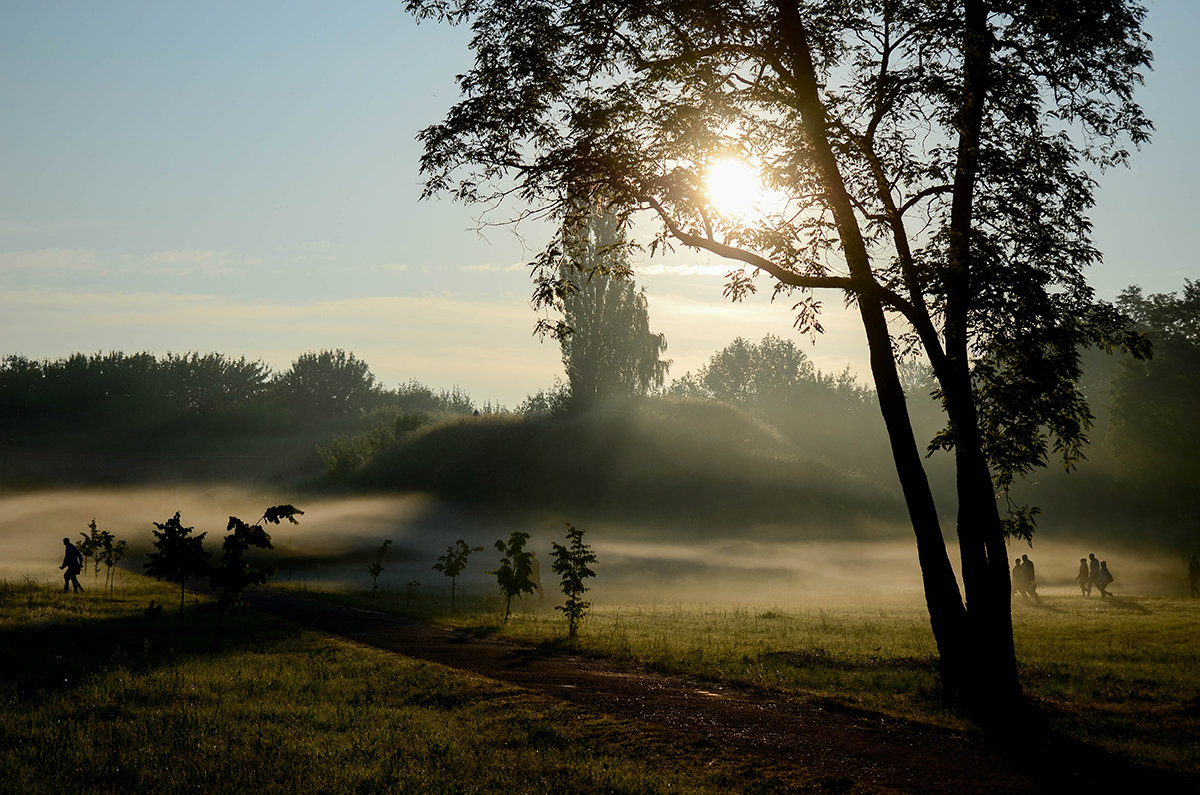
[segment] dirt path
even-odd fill
[[[659,675],[637,667],[550,652],[498,639],[481,638],[380,613],[335,605],[282,592],[265,590],[247,594],[253,608],[372,646],[475,673],[555,696],[612,716],[642,721],[684,742],[731,751],[776,769],[801,768],[851,780],[867,791],[892,791],[922,793],[1026,793],[1104,789],[1119,792],[1125,782],[1146,793],[1200,792],[1200,778],[1126,766],[1096,754],[1038,743],[1038,760],[1018,762],[995,751],[975,736],[917,724],[831,709],[796,698],[762,695],[675,676]]]

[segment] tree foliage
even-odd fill
[[[859,313],[869,346],[873,379],[914,531],[947,693],[976,712],[1007,712],[1019,693],[1011,631],[1006,532],[1029,533],[1029,508],[1013,505],[1015,522],[1003,523],[996,495],[1053,457],[1069,468],[1081,459],[1092,415],[1078,385],[1081,347],[1144,349],[1120,312],[1094,297],[1083,272],[1100,257],[1090,238],[1095,170],[1122,164],[1152,129],[1132,95],[1151,59],[1136,0],[1058,0],[1051,2],[873,0],[833,3],[806,0],[630,3],[605,0],[407,0],[416,16],[472,25],[475,66],[458,78],[462,96],[443,121],[421,132],[426,191],[491,205],[514,195],[530,206],[523,213],[568,219],[582,197],[604,202],[628,230],[637,216],[658,222],[647,248],[685,246],[729,260],[726,296],[741,301],[766,281],[773,295],[790,302],[800,331],[820,332],[818,291],[834,290]],[[933,369],[947,424],[933,445],[955,455],[961,591],[951,566],[895,362],[917,348]],[[730,155],[750,163],[779,198],[776,208],[749,216],[723,214],[706,189],[706,173]],[[561,275],[547,256],[535,266],[534,301],[544,306],[562,292]]]
[[[372,596],[376,595],[378,584],[378,579],[384,569],[382,563],[385,555],[392,542],[391,539],[385,539],[381,545],[376,551],[375,558],[368,567],[368,573],[372,580]]]
[[[337,416],[363,413],[380,404],[380,391],[367,363],[341,349],[302,354],[289,369],[276,377],[275,385],[286,397],[289,407],[297,411]]]
[[[1112,421],[1108,441],[1126,478],[1132,480],[1143,499],[1154,506],[1154,513],[1169,513],[1181,518],[1194,516],[1198,506],[1194,485],[1200,474],[1195,452],[1200,443],[1200,424],[1196,412],[1196,397],[1200,392],[1200,283],[1188,280],[1180,292],[1144,295],[1139,287],[1130,287],[1119,296],[1118,305],[1133,318],[1154,344],[1154,357],[1146,359],[1125,358],[1114,381],[1111,408]]]
[[[88,524],[89,533],[81,533],[81,540],[77,547],[84,558],[92,560],[94,578],[98,575],[100,566],[105,565],[105,588],[111,597],[115,584],[114,569],[125,556],[128,548],[128,542],[117,538],[108,530],[100,530],[94,517]]]
[[[247,587],[266,583],[277,569],[271,562],[257,566],[247,559],[247,553],[252,549],[267,551],[274,548],[269,534],[262,523],[278,524],[285,519],[293,524],[298,524],[296,516],[303,515],[303,511],[289,504],[268,507],[257,523],[249,524],[234,516],[229,517],[221,553],[216,563],[209,568],[208,575],[209,584],[217,596],[218,617],[214,640],[215,645],[219,640],[223,620],[230,608],[236,604]]]
[[[584,532],[567,522],[567,546],[552,542],[552,571],[560,576],[560,587],[567,601],[562,605],[557,605],[555,609],[563,612],[568,621],[568,639],[576,639],[578,626],[586,615],[592,604],[581,597],[589,588],[583,583],[586,579],[595,577],[595,571],[590,567],[597,562],[597,557],[593,549],[583,539]]]
[[[182,628],[186,580],[204,578],[208,575],[210,554],[203,549],[204,532],[193,536],[194,527],[183,526],[178,510],[174,516],[162,523],[155,522],[153,550],[144,564],[145,572],[157,579],[178,583],[180,587],[179,623]]]
[[[507,541],[499,540],[495,542],[495,549],[503,554],[496,569],[486,572],[496,576],[501,593],[505,599],[505,609],[504,624],[510,617],[512,600],[527,594],[532,594],[537,588],[533,572],[533,553],[525,549],[530,534],[520,531],[513,531]]]
[[[638,290],[630,275],[623,231],[613,213],[586,209],[578,216],[565,220],[559,273],[561,294],[552,303],[562,314],[562,321],[541,324],[560,341],[572,402],[583,407],[603,398],[640,396],[662,386],[670,362],[660,358],[668,346],[664,335],[650,331],[648,304],[644,289]]]
[[[471,547],[462,539],[458,539],[455,543],[447,547],[446,553],[439,557],[432,568],[441,572],[451,579],[451,611],[455,609],[456,578],[464,571],[471,553],[484,550],[482,546]]]

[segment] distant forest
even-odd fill
[[[31,488],[73,483],[248,479],[308,488],[426,490],[449,499],[486,504],[688,517],[700,512],[724,521],[786,522],[816,516],[833,524],[847,510],[864,520],[902,509],[873,392],[849,372],[822,374],[793,342],[769,336],[758,342],[736,339],[699,369],[639,394],[573,400],[569,383],[528,396],[516,409],[477,403],[462,390],[435,390],[414,381],[389,389],[378,383],[367,363],[340,349],[303,354],[286,370],[274,373],[264,363],[220,354],[77,354],[52,362],[12,355],[0,361],[0,486]],[[1046,521],[1149,528],[1160,538],[1191,542],[1200,530],[1197,395],[1200,391],[1200,285],[1188,281],[1181,292],[1146,296],[1130,287],[1117,302],[1154,344],[1154,357],[1144,361],[1086,350],[1081,391],[1096,415],[1087,461],[1069,477],[1054,460],[1034,476],[1028,500],[1043,507]],[[930,440],[942,425],[932,381],[920,363],[902,368],[918,432]],[[945,487],[953,474],[948,457],[939,453],[930,462],[931,476]]]

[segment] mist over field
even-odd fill
[[[139,571],[152,542],[153,522],[163,522],[179,509],[183,523],[207,534],[206,549],[217,550],[230,514],[254,522],[267,506],[290,501],[305,511],[298,525],[267,526],[276,548],[269,558],[279,567],[275,582],[331,588],[370,589],[367,569],[384,538],[392,538],[378,586],[385,593],[403,593],[409,581],[417,579],[422,596],[448,595],[449,580],[430,567],[458,537],[485,549],[474,554],[458,583],[459,595],[480,596],[497,592],[494,578],[483,573],[499,560],[492,544],[517,529],[531,533],[530,546],[540,563],[545,605],[560,599],[549,565],[550,542],[564,543],[565,520],[583,528],[599,559],[590,597],[595,604],[648,604],[769,605],[785,611],[846,604],[920,603],[922,596],[915,548],[903,516],[875,530],[875,538],[836,540],[821,532],[814,537],[802,523],[746,528],[746,532],[687,536],[670,528],[602,522],[588,524],[565,516],[490,516],[417,494],[340,497],[295,495],[223,485],[49,490],[0,496],[0,578],[59,582],[63,536],[78,540],[90,520],[131,544],[123,568]],[[1012,558],[1026,553],[1036,562],[1040,595],[1079,595],[1073,581],[1078,560],[1090,552],[1107,561],[1117,580],[1111,588],[1119,597],[1187,596],[1187,560],[1171,552],[1054,533],[1053,539],[1036,539],[1033,548],[1017,543],[1009,547]]]

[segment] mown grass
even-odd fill
[[[794,693],[853,708],[954,728],[971,728],[939,699],[936,652],[923,605],[786,609],[779,607],[595,606],[571,649],[584,654],[626,660],[663,672],[694,675],[748,688]],[[1014,636],[1023,687],[1055,732],[1140,763],[1192,771],[1200,770],[1200,600],[1125,597],[1104,601],[1074,597],[1043,597],[1040,601],[1018,600],[1014,603]],[[566,623],[548,595],[544,603],[526,600],[505,626],[491,600],[466,601],[461,612],[446,613],[442,600],[391,598],[360,593],[325,597],[387,609],[483,634],[496,634],[534,644],[566,648]]]
[[[178,631],[171,588],[131,576],[123,578],[113,600],[90,592],[76,597],[36,582],[0,582],[0,791],[25,793],[90,792],[631,792],[827,791],[830,781],[798,772],[758,770],[711,747],[677,747],[645,727],[593,715],[565,703],[482,678],[299,629],[287,623],[247,611],[236,613],[218,650],[211,647],[212,611],[204,597],[189,597],[183,632]],[[146,616],[143,610],[152,598],[169,606],[161,616]],[[834,781],[837,791],[854,791],[852,782]]]

